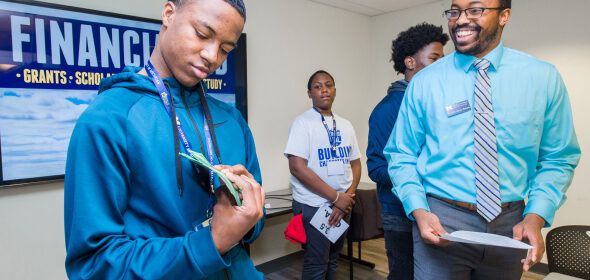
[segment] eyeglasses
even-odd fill
[[[475,19],[480,18],[483,14],[485,10],[503,10],[507,8],[501,7],[490,8],[478,7],[473,7],[475,8],[459,9],[451,9],[444,11],[444,16],[449,20],[456,20],[460,17],[463,12],[465,12],[467,20],[468,19]]]

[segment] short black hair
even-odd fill
[[[332,75],[326,71],[324,70],[319,70],[315,72],[310,76],[310,77],[307,84],[307,89],[310,90],[311,90],[311,85],[314,78],[319,74],[325,74],[329,76],[334,84],[335,84],[335,81]]]
[[[414,26],[398,34],[397,38],[392,41],[391,52],[392,50],[390,61],[393,61],[395,70],[399,73],[403,74],[406,70],[404,59],[409,56],[412,56],[419,52],[422,48],[434,42],[440,42],[443,46],[449,41],[449,36],[443,32],[442,26],[436,26],[425,22]]]
[[[500,7],[503,8],[511,8],[511,0],[500,0]]]
[[[237,10],[244,20],[246,20],[246,9],[243,0],[222,0],[229,4]],[[188,1],[186,0],[168,0],[166,1],[171,2],[178,6],[182,6],[184,2]],[[187,0],[190,1],[192,0]]]

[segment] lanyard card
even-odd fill
[[[343,160],[328,160],[326,166],[327,164],[327,172],[328,176],[337,175],[343,175],[344,173],[344,165],[342,161]]]

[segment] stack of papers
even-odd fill
[[[534,248],[530,245],[525,243],[508,237],[495,234],[486,233],[469,231],[455,231],[455,232],[442,235],[441,238],[451,241],[465,243],[485,245],[504,247],[510,248],[525,249],[530,249]]]

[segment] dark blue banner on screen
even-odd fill
[[[13,184],[38,180],[63,178],[66,154],[69,137],[78,117],[92,101],[96,95],[101,79],[120,72],[126,66],[143,66],[152,52],[158,37],[160,23],[154,20],[130,17],[61,6],[28,2],[0,1],[0,178],[1,185]],[[232,52],[222,67],[204,81],[211,96],[236,106],[236,89],[235,52]]]

